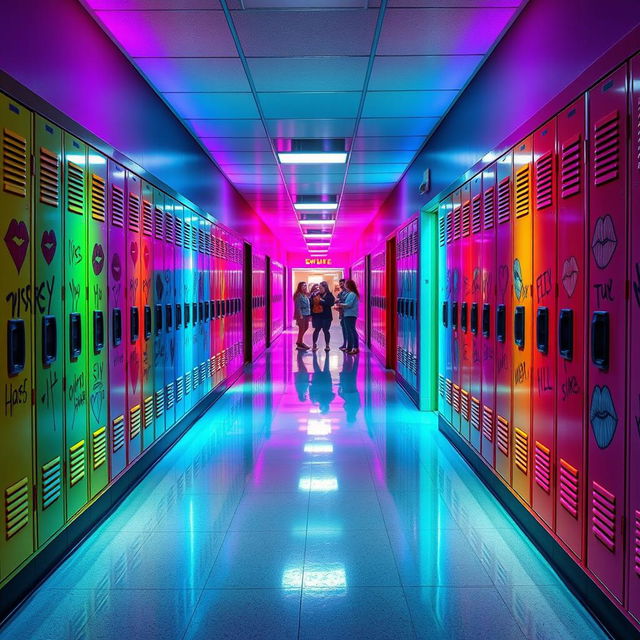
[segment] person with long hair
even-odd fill
[[[313,351],[318,350],[317,341],[321,330],[325,338],[325,351],[330,351],[330,328],[332,320],[332,308],[335,302],[335,298],[329,290],[328,283],[323,281],[314,295],[311,296],[311,321],[314,329],[313,334]]]
[[[346,280],[343,278],[339,280],[338,291],[336,298],[337,303],[336,307],[339,312],[339,320],[343,337],[342,344],[339,349],[345,352],[347,344],[347,335],[344,320],[344,314],[343,310],[339,306],[344,300],[346,296],[347,292],[345,288],[345,284]]]
[[[300,350],[308,350],[310,347],[303,342],[304,335],[308,329],[311,315],[310,302],[307,293],[307,286],[306,282],[299,282],[293,297],[294,309],[294,319],[298,327],[298,334],[296,344],[296,348]]]
[[[345,281],[345,288],[347,293],[344,299],[339,305],[339,309],[343,311],[343,316],[347,337],[347,342],[345,352],[350,355],[356,355],[359,351],[358,336],[356,328],[356,323],[359,310],[359,299],[360,297],[356,283],[352,278]]]

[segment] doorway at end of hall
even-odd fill
[[[329,289],[335,296],[339,290],[339,280],[344,277],[344,273],[343,269],[331,268],[291,268],[291,293],[295,292],[299,282],[306,282],[309,289],[313,284],[325,281],[329,284]],[[287,318],[288,326],[293,326],[293,322],[292,318]]]

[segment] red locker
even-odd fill
[[[159,437],[165,430],[165,383],[164,376],[166,364],[166,342],[165,307],[167,300],[168,284],[164,267],[164,251],[165,235],[164,222],[165,216],[164,209],[165,195],[160,191],[154,188],[153,195],[153,227],[152,278],[151,282],[153,299],[152,313],[153,327],[152,339],[153,343],[153,385],[154,407],[154,420],[155,438]]]
[[[461,203],[460,216],[460,278],[459,337],[460,384],[460,430],[462,435],[466,440],[470,440],[470,421],[471,399],[470,391],[472,358],[471,347],[470,319],[471,297],[471,241],[471,192],[470,183],[466,182],[460,189],[460,199]]]
[[[493,467],[495,463],[495,337],[496,285],[496,205],[497,201],[496,182],[496,164],[484,169],[482,177],[482,234],[481,238],[482,302],[480,325],[482,340],[482,434],[481,449],[482,457]]]
[[[556,123],[554,118],[533,134],[534,172],[533,214],[534,238],[533,273],[534,278],[533,295],[533,321],[534,331],[532,382],[532,422],[533,462],[532,505],[536,513],[550,528],[554,529],[554,507],[556,478],[553,464],[555,453],[556,346],[557,342],[556,322],[556,233],[557,229],[556,200]]]
[[[627,256],[626,248],[627,212],[626,192],[627,182],[626,142],[627,138],[627,67],[623,66],[595,86],[589,93],[589,133],[590,137],[589,188],[590,203],[589,222],[589,301],[590,349],[588,398],[590,426],[588,451],[589,495],[589,515],[587,545],[587,565],[619,601],[623,602],[624,566],[624,538],[626,427],[625,420],[626,390],[625,386],[627,343],[626,325],[627,306],[626,302]]]
[[[173,200],[174,228],[174,321],[174,370],[175,374],[174,383],[174,399],[175,423],[181,419],[185,413],[185,380],[184,376],[185,368],[184,337],[185,330],[184,325],[184,305],[185,295],[183,282],[184,278],[184,266],[183,243],[185,239],[183,221],[183,207]]]
[[[439,277],[441,282],[442,294],[441,322],[442,327],[439,357],[442,371],[444,389],[442,394],[444,398],[440,412],[448,422],[452,423],[452,392],[451,343],[451,268],[450,251],[452,236],[451,232],[452,206],[451,197],[447,197],[440,204],[442,224],[441,237],[440,241],[443,245],[442,271]]]
[[[164,250],[163,261],[165,288],[165,354],[164,387],[165,430],[169,430],[176,423],[175,406],[175,382],[176,374],[175,363],[177,318],[176,313],[176,287],[175,282],[177,269],[175,265],[175,235],[174,200],[168,196],[165,197],[164,232]]]
[[[450,229],[452,238],[449,251],[451,284],[451,368],[452,390],[452,426],[460,432],[461,421],[460,417],[461,409],[461,369],[460,344],[461,340],[460,319],[461,293],[462,288],[461,281],[460,248],[461,214],[461,192],[458,190],[452,194],[452,208]]]

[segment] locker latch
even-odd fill
[[[8,375],[13,376],[24,370],[26,359],[26,343],[25,324],[23,319],[10,319],[8,322],[7,331]]]
[[[44,315],[42,318],[42,354],[43,366],[48,366],[57,360],[57,324],[56,317],[52,315]]]
[[[71,360],[75,360],[80,357],[82,348],[81,331],[81,317],[80,313],[75,312],[69,314],[69,342],[70,350],[69,354]]]
[[[595,311],[592,316],[591,331],[591,351],[592,361],[595,366],[602,370],[608,369],[609,365],[609,348],[610,344],[609,333],[609,313],[602,311]]]
[[[100,310],[94,310],[93,315],[93,343],[94,353],[97,354],[103,350],[104,346],[104,321],[103,312]]]

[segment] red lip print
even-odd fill
[[[95,275],[100,275],[103,269],[104,265],[104,252],[101,244],[97,243],[93,247],[92,262],[93,270]]]
[[[577,262],[575,256],[571,256],[563,262],[562,281],[563,286],[568,296],[572,297],[576,287],[579,273]]]
[[[18,222],[16,219],[12,219],[4,238],[5,243],[13,260],[18,272],[19,273],[26,257],[29,244],[29,234],[26,225],[23,221]]]
[[[137,263],[138,255],[138,247],[137,242],[131,242],[130,249],[130,255],[134,265]]]
[[[617,239],[612,218],[608,215],[598,218],[595,225],[591,245],[595,262],[600,269],[604,269],[609,264],[617,246]]]
[[[501,294],[501,299],[504,299],[507,289],[509,282],[509,267],[506,265],[500,265],[498,272],[498,289]]]
[[[145,267],[148,268],[150,259],[150,254],[148,246],[145,245],[143,252],[143,256]]]
[[[120,280],[122,272],[121,266],[121,262],[119,254],[115,253],[112,259],[111,271],[113,279],[118,282]]]
[[[43,232],[41,240],[41,248],[42,254],[47,264],[50,265],[55,255],[56,250],[57,246],[57,241],[55,233],[53,230]]]

